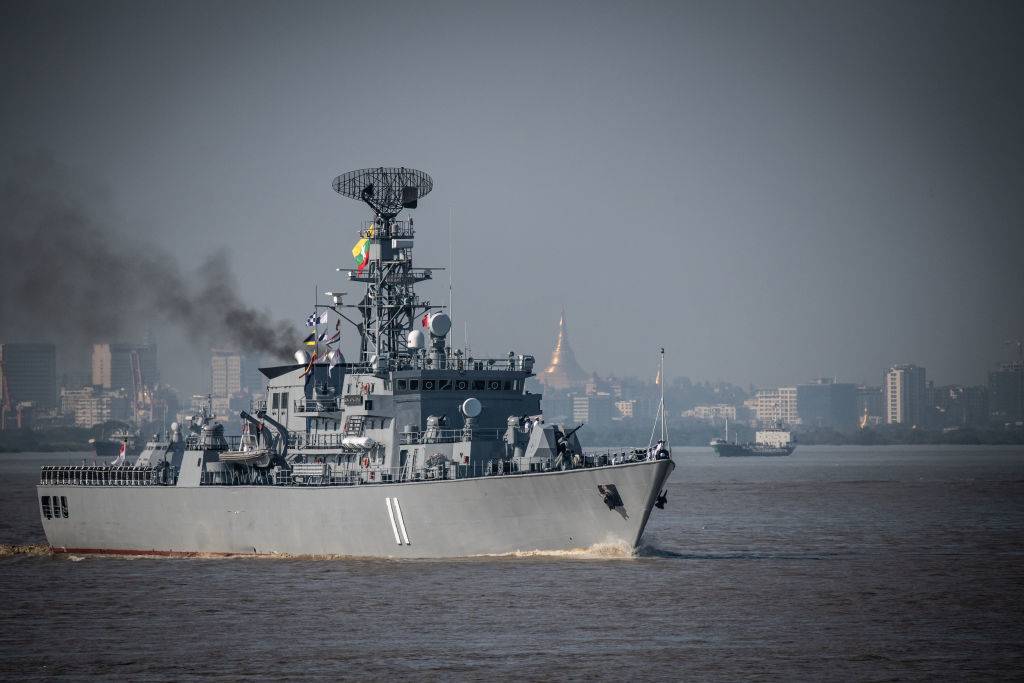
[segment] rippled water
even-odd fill
[[[366,678],[753,679],[912,679],[1017,678],[1024,667],[1024,450],[1009,448],[800,448],[788,459],[716,459],[708,449],[679,449],[666,511],[656,511],[638,557],[603,548],[578,553],[439,561],[256,559],[164,559],[10,555],[0,558],[0,678],[115,676],[133,680],[211,678]],[[69,456],[0,455],[0,544],[43,544],[33,487],[40,464]]]

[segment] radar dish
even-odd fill
[[[416,208],[417,200],[432,191],[432,180],[429,175],[422,171],[400,167],[381,167],[350,171],[338,176],[333,181],[334,190],[344,196],[366,202],[382,217],[393,218],[404,208]]]

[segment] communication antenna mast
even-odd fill
[[[351,306],[360,312],[363,321],[357,325],[361,336],[360,358],[362,362],[387,359],[406,352],[406,335],[412,330],[420,314],[435,307],[417,297],[414,288],[415,284],[432,278],[431,269],[415,269],[412,264],[413,220],[399,221],[395,219],[403,209],[416,209],[419,200],[432,190],[432,179],[425,172],[401,167],[379,167],[355,170],[338,176],[333,181],[334,190],[344,196],[364,202],[374,211],[374,223],[359,234],[366,241],[367,258],[360,268],[348,271],[349,279],[366,285],[365,294],[359,302]]]

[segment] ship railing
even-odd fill
[[[412,432],[402,432],[401,437],[403,445],[412,445],[442,443],[450,443],[477,440],[497,440],[503,438],[505,429],[475,429],[470,431],[463,429],[447,429],[427,430]]]
[[[413,238],[415,233],[413,223],[408,220],[393,220],[390,227],[390,232],[388,237],[393,239],[398,238]],[[371,226],[375,237],[382,238],[381,226],[373,221],[364,221],[359,232],[360,237],[365,238],[370,237]]]
[[[359,464],[339,464],[323,462],[303,463],[293,463],[290,470],[279,470],[273,476],[273,484],[281,486],[343,486],[414,482],[437,480],[495,477],[546,472],[562,469],[562,465],[554,460],[521,466],[514,458],[507,457],[466,464],[446,462],[435,466],[418,468],[404,467],[387,467],[372,465],[364,468]],[[646,449],[607,449],[602,451],[582,454],[576,458],[566,458],[564,469],[582,469],[597,468],[647,460],[651,457]],[[212,479],[208,483],[223,483]]]
[[[212,450],[216,451],[239,450],[241,446],[241,435],[233,435],[217,437],[212,439],[206,439],[200,434],[190,434],[186,440],[186,450]]]
[[[490,371],[503,372],[511,371],[524,372],[532,372],[535,364],[534,356],[484,358],[468,357],[452,354],[443,357],[439,362],[429,355],[422,356],[402,356],[379,360],[374,363],[347,363],[344,368],[348,374],[374,374],[387,371],[420,370]],[[486,385],[475,390],[491,388]]]
[[[338,397],[327,399],[303,399],[294,401],[293,410],[297,413],[315,413],[338,412],[342,411],[342,399]]]
[[[153,467],[117,466],[76,466],[72,465],[50,466],[43,466],[41,470],[40,485],[63,486],[138,486],[173,485],[177,477],[176,467],[169,465]]]

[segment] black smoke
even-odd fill
[[[98,205],[72,190],[68,171],[45,156],[15,161],[0,187],[0,340],[47,340],[62,346],[134,338],[151,322],[165,321],[177,327],[197,346],[226,345],[250,353],[287,357],[293,349],[297,334],[292,326],[248,305],[240,294],[224,251],[205,252],[203,245],[186,245],[180,256],[200,263],[196,269],[182,269],[177,255],[146,240],[128,226],[116,226],[114,219],[102,217]]]

